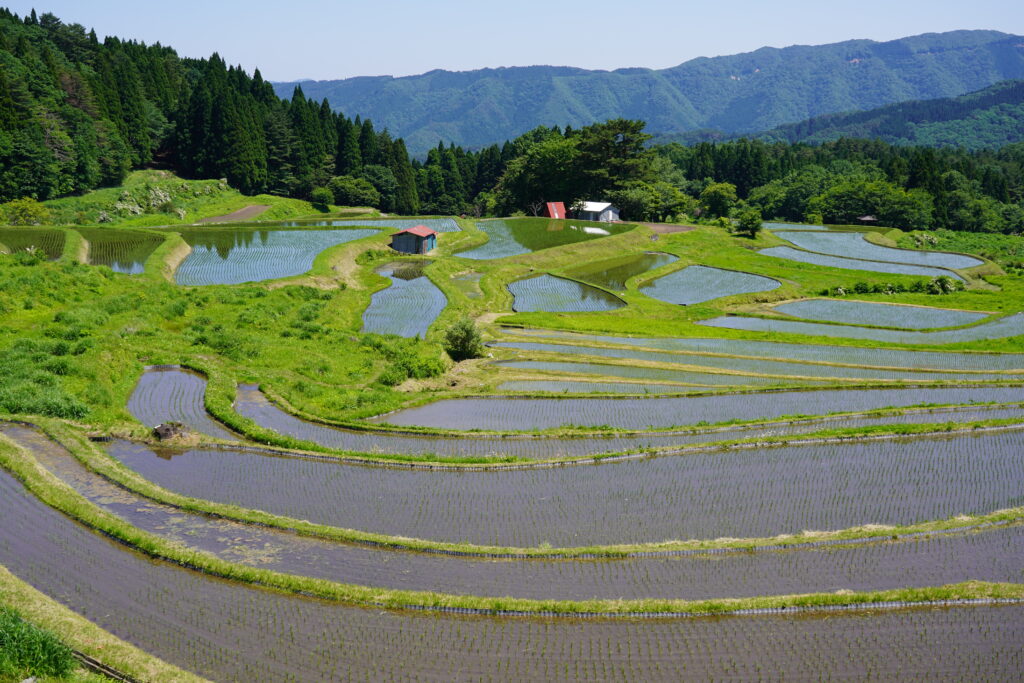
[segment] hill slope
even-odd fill
[[[442,139],[472,148],[512,138],[539,125],[579,126],[619,116],[646,120],[652,133],[678,133],[703,128],[716,128],[730,133],[761,131],[827,113],[870,109],[907,100],[957,96],[1007,79],[1024,78],[1024,38],[993,31],[958,31],[910,37],[887,42],[856,40],[827,45],[768,48],[732,56],[695,59],[665,70],[625,69],[610,72],[547,66],[518,67],[458,72],[436,70],[414,77],[363,77],[331,81],[301,81],[305,94],[316,101],[324,98],[347,115],[369,117],[405,140],[414,154],[421,154]],[[290,97],[296,82],[273,84],[278,95]]]

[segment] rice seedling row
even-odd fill
[[[1016,605],[909,609],[879,612],[863,610],[818,614],[735,616],[659,621],[626,620],[602,621],[472,618],[360,609],[238,585],[146,559],[82,528],[32,498],[8,474],[0,472],[0,564],[45,593],[118,636],[167,661],[217,681],[244,680],[276,681],[417,676],[421,679],[492,678],[507,680],[630,678],[653,680],[739,676],[793,677],[922,675],[939,670],[955,678],[1012,678],[1024,652],[1018,635],[1024,626],[1024,609]]]
[[[477,260],[490,260],[528,253],[542,249],[590,240],[627,231],[635,226],[624,224],[594,223],[583,221],[552,220],[537,218],[519,218],[503,220],[489,220],[476,223],[476,228],[488,235],[488,241],[479,247],[458,253],[459,257]]]
[[[687,354],[683,355],[670,352],[587,346],[558,343],[513,341],[492,343],[491,347],[560,354],[570,354],[574,357],[585,356],[614,359],[647,361],[664,364],[705,367],[712,371],[717,370],[753,373],[772,376],[772,383],[784,382],[783,377],[806,379],[811,378],[915,381],[994,380],[1015,378],[1006,375],[960,374],[952,372],[932,372],[912,369],[902,370],[809,364],[801,362]]]
[[[450,218],[384,219],[364,218],[352,219],[311,220],[289,221],[278,224],[284,227],[369,227],[379,229],[402,230],[416,226],[423,225],[438,232],[459,232],[461,229],[456,221]]]
[[[775,305],[773,311],[798,318],[815,321],[907,329],[927,329],[962,326],[977,322],[987,317],[987,313],[980,312],[840,299],[807,299]]]
[[[205,378],[191,371],[177,367],[156,366],[146,368],[129,398],[127,405],[128,412],[140,422],[151,428],[166,422],[179,422],[202,434],[220,439],[235,440],[235,436],[206,413],[204,397],[207,383]]]
[[[596,375],[602,377],[619,377],[638,380],[675,382],[703,386],[758,386],[791,385],[811,386],[829,384],[827,380],[795,380],[749,375],[737,375],[681,371],[642,366],[616,365],[597,363],[550,361],[511,361],[495,361],[494,366],[519,371],[539,371],[571,375],[580,374]]]
[[[1017,418],[1024,415],[1020,408],[994,409],[958,409],[954,411],[914,412],[896,416],[823,419],[791,424],[732,428],[677,434],[655,434],[566,438],[508,438],[465,435],[452,438],[378,433],[343,429],[306,421],[286,413],[270,403],[256,387],[243,385],[239,389],[235,405],[236,411],[266,429],[334,449],[366,453],[409,454],[432,454],[442,456],[489,456],[497,458],[506,456],[543,460],[606,453],[636,452],[652,448],[666,448],[706,442],[788,436],[814,432],[837,427],[861,427],[869,425],[945,423]]]
[[[377,273],[392,279],[390,286],[373,294],[371,302],[363,314],[363,331],[397,335],[407,337],[425,336],[428,329],[447,304],[445,295],[422,271],[423,264],[406,262],[397,262],[378,269]]]
[[[0,423],[0,432],[31,452],[41,464],[87,499],[141,529],[187,546],[213,553],[227,561],[303,576],[377,587],[434,591],[451,594],[561,600],[670,598],[703,599],[816,592],[881,590],[905,587],[907,575],[922,585],[941,585],[969,580],[1019,581],[1024,553],[1024,525],[919,540],[803,550],[579,561],[539,560],[498,562],[441,555],[388,551],[305,537],[265,527],[221,520],[155,503],[115,485],[84,468],[70,453],[32,428]]]
[[[821,254],[785,246],[778,246],[760,250],[759,254],[783,259],[844,270],[865,271],[895,274],[916,275],[931,277],[939,277],[943,276],[962,281],[964,279],[952,271],[942,268],[909,264],[872,261]]]
[[[106,266],[117,272],[129,274],[139,274],[143,272],[146,260],[163,241],[162,237],[152,234],[122,229],[79,228],[78,231],[89,244],[88,255],[89,264]]]
[[[628,337],[571,333],[548,330],[515,329],[506,331],[522,336],[567,339],[580,343],[602,343],[669,351],[728,354],[761,358],[824,363],[839,363],[862,366],[922,369],[944,369],[962,371],[1024,371],[1024,353],[965,353],[897,350],[877,348],[784,343],[737,339],[703,338],[672,338]]]
[[[613,310],[625,306],[625,302],[610,293],[587,284],[545,274],[513,282],[508,285],[508,289],[514,298],[513,310],[519,312],[545,311],[550,312],[588,312]]]
[[[294,230],[215,229],[180,230],[182,236],[193,249],[175,273],[175,281],[182,285],[236,284],[274,279],[298,275],[310,270],[316,256],[327,248],[376,234],[376,229]]]
[[[602,426],[636,430],[719,423],[734,420],[749,421],[795,415],[814,415],[829,412],[859,412],[883,408],[931,404],[1006,403],[1024,400],[1024,387],[923,387],[899,389],[822,389],[664,398],[517,398],[487,397],[460,399],[445,399],[381,416],[371,420],[399,426],[419,426],[455,430],[479,429],[505,431],[555,428],[569,425]]]
[[[640,291],[647,296],[674,304],[689,305],[727,296],[772,290],[781,286],[781,282],[773,279],[748,273],[726,270],[698,265],[692,265],[661,277],[641,287]]]
[[[945,252],[896,249],[874,244],[866,240],[864,234],[855,232],[785,231],[775,231],[776,236],[808,251],[865,260],[907,264],[948,269],[965,269],[982,265],[983,261],[969,256]]]
[[[1024,312],[988,323],[961,329],[924,332],[916,331],[905,331],[787,320],[772,318],[763,318],[739,316],[725,316],[699,322],[700,325],[717,328],[766,332],[779,332],[808,335],[872,340],[891,343],[910,344],[945,344],[1010,337],[1024,335]]]
[[[702,451],[686,455],[571,467],[498,471],[444,472],[344,465],[332,462],[274,457],[236,449],[162,451],[159,456],[145,446],[116,441],[109,446],[109,453],[147,479],[178,493],[349,529],[455,543],[528,547],[549,543],[557,547],[661,542],[674,539],[769,536],[812,529],[842,529],[863,524],[905,524],[1014,507],[1024,503],[1019,486],[1024,470],[1019,454],[1024,446],[1024,432],[1003,432],[969,436],[838,443],[723,451]]]
[[[9,228],[0,228],[0,252],[4,246],[8,252],[13,253],[25,251],[34,248],[42,251],[48,260],[57,260],[62,254],[65,242],[65,233],[61,230],[45,228],[19,227],[11,227]]]
[[[658,252],[645,252],[645,253],[609,259],[574,267],[567,272],[571,276],[610,290],[621,291],[625,290],[627,281],[633,277],[675,262],[679,258],[674,255]]]
[[[580,381],[574,380],[537,379],[535,380],[514,380],[504,382],[497,386],[497,392],[521,392],[534,394],[541,392],[549,392],[573,394],[580,393],[642,394],[655,394],[680,393],[688,388],[671,385],[635,383]]]

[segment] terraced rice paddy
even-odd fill
[[[559,560],[495,561],[433,554],[402,553],[339,543],[186,512],[150,501],[119,487],[84,468],[72,455],[31,428],[0,424],[0,432],[27,448],[40,463],[88,500],[148,532],[231,561],[292,574],[395,589],[432,590],[452,594],[513,597],[534,599],[657,598],[713,599],[724,596],[746,597],[840,590],[880,590],[902,587],[909,572],[925,585],[940,585],[968,580],[1014,581],[1021,570],[1016,560],[1024,553],[1024,526],[1010,526],[983,531],[933,535],[928,539],[805,548],[797,551],[774,550],[652,556],[624,559],[569,562]]]
[[[468,618],[445,615],[419,615],[349,607],[237,585],[145,559],[75,524],[28,496],[13,478],[0,473],[0,562],[21,578],[102,627],[164,659],[216,681],[243,680],[273,681],[403,677],[414,669],[421,678],[445,680],[470,677],[534,680],[598,679],[609,675],[646,680],[743,676],[757,677],[906,676],[942,670],[952,677],[971,679],[1013,677],[1024,649],[1018,636],[1024,625],[1024,610],[1017,605],[851,612],[781,616],[718,617],[690,620],[589,622]],[[921,632],[928,632],[927,645],[922,645]]]
[[[774,290],[782,285],[778,280],[752,274],[695,265],[671,273],[641,287],[640,291],[650,297],[671,303],[683,305],[689,305],[733,295]]]
[[[627,337],[571,333],[548,330],[509,329],[508,332],[521,336],[571,340],[575,343],[600,343],[681,352],[726,354],[759,358],[783,359],[815,363],[835,363],[861,366],[924,369],[944,369],[962,371],[1024,371],[1024,353],[967,353],[916,351],[809,344],[796,344],[736,339]]]
[[[634,452],[647,448],[669,448],[688,444],[802,434],[840,426],[856,426],[888,424],[965,422],[996,419],[1024,419],[1024,411],[1019,408],[961,408],[954,411],[915,411],[893,416],[832,419],[821,419],[787,425],[739,426],[726,429],[695,431],[691,433],[673,433],[563,438],[523,438],[468,435],[456,437],[442,437],[349,430],[305,421],[284,412],[269,402],[255,386],[241,385],[235,403],[236,411],[266,429],[334,449],[372,454],[432,454],[440,456],[480,456],[494,458],[510,456],[527,459],[546,459],[583,456],[600,453]]]
[[[969,256],[944,252],[898,249],[877,245],[867,241],[864,234],[857,233],[803,231],[776,231],[775,235],[802,249],[818,253],[864,260],[890,262],[949,269],[965,269],[981,265],[984,261]]]
[[[669,370],[644,366],[554,361],[516,361],[495,361],[495,366],[521,371],[537,371],[570,374],[584,374],[608,377],[617,377],[650,381],[676,382],[696,386],[773,386],[782,384],[793,385],[822,385],[827,381],[791,380],[750,375],[720,374]]]
[[[678,260],[678,256],[657,252],[646,252],[644,253],[604,260],[572,268],[567,273],[574,278],[580,279],[606,289],[617,291],[624,291],[628,280],[633,277],[672,263]]]
[[[654,394],[681,393],[693,388],[683,386],[654,384],[611,382],[596,382],[573,380],[537,379],[535,380],[516,380],[503,382],[496,388],[500,392],[519,392],[534,393],[545,392],[568,393],[601,393],[624,394]]]
[[[923,276],[934,278],[943,276],[962,281],[964,279],[952,271],[940,268],[908,264],[861,260],[828,255],[805,251],[787,246],[778,246],[760,250],[760,254],[773,257],[837,269]]]
[[[363,331],[410,337],[424,337],[428,329],[447,304],[446,296],[425,274],[423,270],[430,262],[414,261],[399,261],[378,268],[376,273],[391,279],[391,285],[373,294],[370,304],[363,314]]]
[[[163,241],[163,237],[150,233],[121,229],[81,228],[77,230],[88,243],[88,264],[93,265],[101,265],[109,267],[116,272],[128,274],[139,274],[143,272],[146,260]]]
[[[65,233],[60,230],[45,228],[23,227],[0,227],[0,253],[14,253],[24,251],[33,248],[41,250],[48,260],[57,260],[62,254],[65,242]]]
[[[483,274],[474,272],[463,274],[452,277],[452,282],[459,291],[469,299],[480,299],[482,296],[482,291],[480,287],[480,280]]]
[[[798,383],[808,378],[921,382],[968,380],[979,381],[1015,378],[1008,375],[992,375],[946,372],[932,372],[913,370],[889,370],[885,369],[822,365],[797,362],[673,353],[665,351],[648,351],[631,348],[611,348],[555,343],[514,341],[493,343],[491,347],[560,354],[624,360],[634,360],[681,365],[713,370],[752,373],[773,376],[772,382],[789,382],[789,378],[797,378]]]
[[[419,225],[423,225],[440,233],[451,232],[459,232],[461,229],[456,221],[450,218],[381,219],[347,219],[287,221],[279,224],[284,227],[339,227],[343,228],[362,227],[369,227],[379,229],[402,230]]]
[[[209,416],[205,409],[205,399],[206,379],[197,374],[175,366],[157,366],[146,368],[129,398],[127,405],[128,412],[140,422],[150,428],[166,422],[179,422],[202,434],[216,438],[232,440],[237,438]]]
[[[477,260],[490,260],[523,254],[544,249],[590,240],[627,231],[635,226],[624,224],[594,223],[583,221],[552,220],[537,218],[520,218],[516,219],[478,221],[476,227],[488,236],[488,242],[481,246],[470,250],[458,253],[459,257]]]
[[[316,256],[327,248],[377,234],[375,229],[295,230],[270,229],[205,228],[179,231],[193,250],[175,272],[175,281],[182,285],[236,284],[268,280],[298,275],[310,270]]]
[[[816,336],[838,337],[906,344],[944,344],[1018,336],[1024,334],[1024,314],[1015,314],[993,322],[960,329],[924,332],[892,330],[844,325],[836,325],[779,319],[736,316],[725,316],[697,323],[709,327],[752,331],[789,333]]]
[[[203,499],[231,503],[332,526],[438,541],[530,547],[546,543],[559,546],[661,542],[668,539],[761,537],[810,529],[827,530],[869,524],[905,524],[997,510],[1022,504],[1019,483],[1024,475],[1024,432],[1004,432],[958,437],[774,447],[762,449],[696,452],[685,455],[570,467],[498,471],[446,472],[369,467],[274,457],[233,449],[195,449],[158,455],[147,447],[118,441],[109,445],[110,454],[146,478],[170,490]]]
[[[541,275],[509,283],[508,288],[514,297],[513,310],[519,312],[545,311],[550,312],[591,312],[613,310],[625,306],[625,302],[607,291],[579,282],[549,275]]]
[[[807,299],[777,305],[772,308],[776,312],[795,317],[813,321],[905,329],[925,329],[962,326],[972,324],[988,317],[988,313],[938,308],[838,299]]]

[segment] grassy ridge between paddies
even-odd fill
[[[1024,584],[969,582],[952,585],[854,593],[821,593],[737,599],[728,598],[696,601],[655,599],[566,601],[517,599],[501,597],[457,596],[426,591],[405,591],[339,583],[244,566],[222,560],[208,553],[185,547],[141,530],[90,503],[40,465],[29,452],[0,437],[0,464],[15,476],[41,501],[75,520],[144,554],[210,575],[277,591],[316,597],[361,606],[383,607],[391,609],[472,610],[482,614],[501,613],[508,616],[538,614],[573,617],[597,615],[663,614],[710,615],[753,609],[811,608],[820,606],[851,605],[885,602],[925,603],[948,600],[990,599],[1024,599]]]
[[[1014,508],[981,515],[963,516],[902,526],[870,525],[835,531],[805,531],[799,534],[784,534],[773,537],[667,541],[658,543],[556,548],[547,546],[530,548],[453,543],[386,535],[324,525],[227,504],[193,498],[169,491],[151,482],[113,458],[84,436],[80,429],[61,421],[43,418],[29,418],[31,423],[39,426],[52,438],[67,449],[83,466],[114,483],[146,498],[183,510],[281,529],[312,537],[390,549],[487,557],[528,559],[533,558],[622,558],[639,553],[668,553],[724,549],[747,550],[759,549],[808,548],[823,542],[890,540],[918,534],[939,533],[982,526],[1015,523],[1024,520],[1024,508]]]
[[[206,680],[162,661],[104,630],[12,574],[0,564],[0,606],[14,609],[27,621],[57,635],[64,644],[136,680],[157,683],[202,683]],[[83,674],[80,669],[67,678],[44,677],[37,679],[41,683],[52,683],[61,679],[77,683],[99,683],[112,680],[98,675]]]

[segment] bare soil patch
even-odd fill
[[[219,216],[204,218],[197,223],[223,223],[228,222],[250,220],[255,218],[271,208],[270,205],[249,205],[231,213]]]

